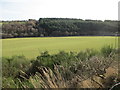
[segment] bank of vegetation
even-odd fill
[[[120,82],[120,78],[118,75],[118,57],[120,52],[119,49],[114,49],[113,47],[109,46],[105,46],[99,51],[98,51],[91,49],[87,49],[78,53],[72,52],[66,52],[62,51],[56,54],[54,54],[50,55],[49,52],[46,51],[42,53],[33,60],[29,60],[24,57],[26,56],[15,56],[8,58],[3,57],[2,68],[2,77],[3,75],[2,82],[2,87],[5,88],[109,88],[113,85],[119,82]],[[108,72],[108,68],[109,70],[111,68],[115,70]],[[114,73],[110,75],[109,74],[109,73]],[[91,82],[91,86],[90,84]]]

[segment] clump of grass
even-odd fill
[[[87,49],[84,51],[82,51],[77,54],[77,58],[78,58],[83,61],[84,60],[89,60],[92,56],[96,56],[98,53],[96,50],[92,49]]]
[[[101,48],[101,52],[104,57],[108,57],[112,55],[113,54],[115,50],[112,46],[108,45],[105,46]]]

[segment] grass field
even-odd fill
[[[21,38],[7,39],[3,39],[2,42],[2,51],[3,57],[7,57],[15,55],[24,55],[28,58],[34,58],[38,55],[43,51],[49,51],[50,53],[51,54],[59,52],[57,51],[63,51],[61,50],[67,51],[71,51],[78,52],[82,50],[85,50],[87,48],[91,48],[99,50],[102,47],[106,45],[113,45],[114,48],[115,46],[115,41],[116,43],[116,47],[117,45],[117,37],[103,36],[86,37],[82,36],[84,37],[50,37],[34,38]]]

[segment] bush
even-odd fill
[[[14,56],[10,58],[2,58],[2,75],[5,77],[12,77],[10,76],[15,77],[21,69],[22,70],[24,71],[28,69],[30,64],[29,60],[26,59],[25,56]]]

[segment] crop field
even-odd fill
[[[106,45],[110,45],[114,47],[117,47],[118,42],[117,37],[107,36],[94,36],[92,37],[88,36],[84,36],[82,37],[45,37],[29,38],[20,38],[6,39],[2,39],[2,53],[3,57],[9,57],[15,55],[24,55],[28,58],[34,58],[42,52],[45,51],[49,51],[50,54],[53,54],[63,50],[66,51],[71,51],[78,52],[82,50],[84,50],[88,48],[90,49],[94,49],[98,50],[102,47]]]

